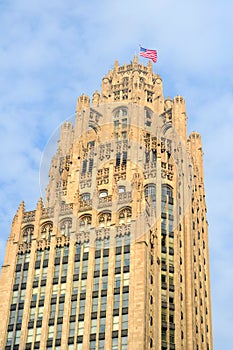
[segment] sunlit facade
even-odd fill
[[[75,125],[68,121],[62,125],[57,151],[51,162],[45,200],[40,199],[35,211],[26,211],[22,202],[13,220],[0,281],[0,349],[9,350],[39,349],[44,350],[95,350],[145,350],[150,349],[173,350],[212,350],[211,298],[210,292],[208,239],[203,171],[203,155],[200,135],[195,132],[188,137],[186,127],[187,118],[184,97],[164,98],[161,77],[153,72],[151,62],[146,66],[140,64],[136,55],[130,64],[121,66],[116,61],[113,69],[103,78],[101,92],[94,92],[91,104],[89,96],[83,95],[78,98]]]

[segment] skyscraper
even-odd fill
[[[187,118],[184,97],[164,98],[161,77],[153,72],[151,62],[146,66],[140,64],[136,56],[131,64],[119,66],[117,60],[113,69],[103,78],[101,92],[95,91],[91,104],[87,95],[80,96],[77,104],[75,125],[68,121],[62,125],[57,150],[51,162],[45,201],[39,200],[36,210],[27,212],[21,203],[12,223],[0,283],[0,349],[9,350],[42,349],[82,350],[90,349],[107,350],[111,349],[132,350],[157,349],[212,350],[211,300],[210,293],[208,242],[201,136],[195,132],[188,137],[186,127]]]

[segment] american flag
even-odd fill
[[[140,47],[140,56],[151,59],[154,63],[157,62],[157,52],[158,51],[154,50],[147,49]]]

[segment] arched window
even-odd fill
[[[34,226],[28,226],[24,228],[23,233],[23,242],[27,243],[31,243],[34,231]]]
[[[72,219],[70,218],[66,218],[65,220],[64,218],[60,224],[60,229],[61,235],[67,236],[70,237],[72,225]]]
[[[162,199],[164,196],[164,199],[168,197],[171,198],[173,197],[173,191],[172,187],[166,184],[163,184],[162,187]]]
[[[89,201],[90,199],[90,193],[83,193],[81,196],[81,200],[84,201]]]
[[[126,192],[126,187],[124,186],[119,186],[118,188],[118,192],[119,194],[122,193]]]
[[[109,212],[103,212],[102,214],[101,212],[98,219],[99,223],[99,227],[109,227],[111,223],[111,213]]]
[[[128,208],[123,208],[119,213],[119,225],[123,225],[123,224],[127,225],[131,220],[132,212],[131,208],[127,207]]]
[[[91,223],[92,219],[91,215],[82,215],[84,216],[80,217],[79,221],[79,225],[80,231],[88,231],[91,227]]]
[[[108,196],[108,190],[106,189],[102,189],[104,190],[100,190],[99,193],[99,198],[103,198]]]
[[[50,239],[51,237],[52,232],[53,228],[53,226],[52,222],[48,222],[44,224],[41,228],[41,238],[46,239]]]
[[[145,198],[150,201],[152,202],[153,208],[155,211],[156,209],[156,188],[155,184],[148,184],[147,186],[146,184],[145,191]]]

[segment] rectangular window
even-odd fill
[[[70,326],[69,329],[69,337],[74,337],[75,335],[75,327],[76,323],[75,322],[71,322],[69,326]]]
[[[99,350],[104,350],[105,340],[104,339],[102,340],[103,339],[99,340],[98,349]]]
[[[95,340],[91,340],[90,343],[90,350],[95,350],[96,348],[96,341]]]
[[[129,293],[123,293],[122,298],[122,308],[128,307],[129,295]]]
[[[43,268],[42,273],[42,280],[47,278],[47,274],[48,268],[46,267],[47,268]]]
[[[122,317],[122,329],[126,330],[127,328],[128,330],[128,314],[123,314]]]
[[[97,312],[98,310],[98,298],[93,298],[92,301],[92,312]]]
[[[86,292],[86,284],[87,280],[85,279],[86,280],[81,280],[81,293]]]
[[[56,297],[58,293],[58,284],[54,284],[52,290],[52,297]]]
[[[30,311],[29,319],[30,323],[32,321],[34,321],[35,316],[35,312],[36,308],[31,308]]]
[[[112,341],[112,350],[118,350],[118,338],[113,338]]]
[[[21,330],[17,330],[15,334],[15,340],[14,344],[17,345],[20,343],[20,338]]]
[[[64,312],[64,303],[60,303],[58,307],[58,317],[62,317]]]
[[[87,272],[88,268],[88,260],[84,260],[83,263],[82,273],[83,272]]]
[[[14,331],[9,331],[7,337],[7,341],[6,345],[9,346],[12,344],[13,332]]]
[[[13,304],[17,303],[18,297],[18,291],[14,291],[13,294],[12,300],[12,304]]]
[[[38,314],[37,318],[38,320],[42,320],[43,319],[43,315],[44,307],[42,306],[38,308]]]
[[[32,328],[28,330],[27,341],[27,343],[32,343],[33,339],[33,333],[34,329]]]
[[[84,331],[84,321],[79,321],[78,326],[78,335],[77,333],[78,336],[83,335]]]
[[[124,253],[124,266],[129,266],[130,264],[130,253]]]
[[[101,311],[106,311],[107,301],[107,296],[103,296],[101,299]]]
[[[95,277],[94,280],[93,291],[98,291],[99,287],[99,277]]]
[[[19,309],[21,310],[18,310],[17,321],[17,323],[22,323],[23,313],[23,309]]]
[[[115,266],[117,268],[121,267],[121,255],[116,255],[116,259]]]
[[[115,331],[117,331],[119,328],[119,316],[113,316],[113,326],[112,330]]]
[[[91,172],[92,172],[94,161],[93,157],[92,159],[91,157],[89,160],[89,167],[88,171]]]
[[[120,307],[120,294],[115,294],[114,297],[114,309],[119,309]]]
[[[87,160],[83,160],[82,167],[82,174],[86,173],[87,169]]]
[[[127,350],[128,348],[128,337],[122,337],[121,342],[121,350]]]
[[[92,319],[91,322],[91,329],[90,333],[92,334],[96,334],[97,330],[97,319]]]
[[[71,315],[76,315],[76,313],[77,301],[75,300],[71,302]]]
[[[127,152],[123,151],[123,157],[122,164],[125,165],[127,161]]]
[[[48,329],[48,340],[52,340],[54,337],[54,326],[52,325],[53,326],[49,326]]]
[[[124,273],[123,276],[123,286],[129,286],[129,273]]]
[[[56,337],[57,339],[61,339],[62,333],[62,327],[63,325],[62,324],[58,324],[57,326],[57,330]]]
[[[79,314],[84,314],[85,312],[85,305],[86,301],[87,300],[83,299],[81,300],[80,301],[79,310]]]
[[[78,287],[79,281],[73,281],[73,285],[72,294],[77,294],[78,292]]]
[[[127,126],[127,118],[123,118],[122,121],[122,128],[126,128]]]
[[[100,270],[100,266],[101,258],[96,258],[95,261],[95,271],[99,271]]]
[[[101,333],[105,333],[106,318],[100,318],[100,323],[99,332]]]
[[[35,342],[36,341],[40,341],[41,333],[42,328],[40,327],[38,328],[36,328]]]
[[[120,274],[116,274],[115,277],[115,283],[114,287],[117,288],[121,287],[120,286],[121,280],[121,275]]]
[[[108,276],[103,276],[102,279],[102,290],[106,290],[108,286]]]
[[[63,283],[61,284],[60,295],[65,295],[66,291],[66,283]]]
[[[104,256],[103,259],[103,264],[102,268],[103,270],[107,270],[108,268],[108,259],[109,261],[108,256]]]

